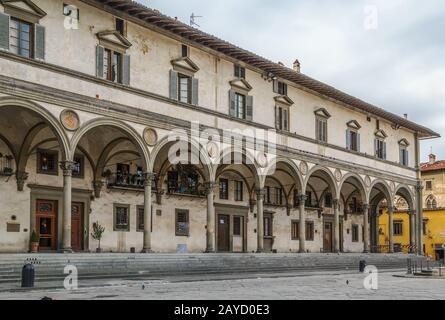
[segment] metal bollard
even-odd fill
[[[365,271],[366,266],[366,262],[365,260],[361,260],[359,263],[359,269],[360,273],[364,273]]]
[[[35,269],[33,265],[31,264],[25,264],[22,270],[22,280],[21,287],[24,288],[32,288],[34,287],[35,273]]]

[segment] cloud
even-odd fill
[[[146,5],[187,23],[192,12],[203,17],[196,20],[201,29],[274,61],[280,61],[290,66],[297,57],[302,64],[302,72],[328,84],[399,115],[408,114],[410,119],[435,130],[445,136],[445,60],[443,54],[445,47],[443,32],[445,28],[445,3],[441,0],[345,0],[329,1],[313,0],[302,1],[288,0],[274,1],[270,0],[218,1],[190,0],[186,4],[178,0],[138,0]],[[445,144],[442,138],[422,142],[422,158],[425,159],[431,148],[441,158],[445,158]],[[376,8],[378,27],[374,30],[365,29],[364,24],[370,13],[367,7]]]

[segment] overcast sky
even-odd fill
[[[224,39],[276,62],[280,61],[290,67],[296,58],[300,59],[303,73],[334,86],[350,94],[400,115],[407,113],[410,119],[435,130],[445,137],[445,0],[292,0],[231,0],[217,1],[195,0],[137,0],[142,3],[172,17],[177,17],[188,24],[192,12],[203,17],[196,20],[202,30]],[[445,139],[441,138],[422,142],[422,161],[425,161],[431,149],[440,159],[445,159]]]

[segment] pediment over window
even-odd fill
[[[387,138],[387,134],[381,129],[375,131],[375,136],[378,138],[385,139]]]
[[[332,116],[330,114],[325,108],[319,108],[314,111],[314,112],[316,116],[318,116],[328,119]]]
[[[237,79],[230,81],[230,85],[235,89],[238,89],[243,91],[248,92],[252,90],[252,86],[247,82],[247,80],[241,78],[237,78]]]
[[[117,51],[125,51],[132,46],[131,42],[128,41],[122,34],[115,30],[111,30],[113,31],[104,31],[97,33],[97,36],[99,40],[100,45],[104,46]]]
[[[402,139],[398,142],[400,146],[402,146],[407,147],[411,144],[404,138]]]
[[[292,106],[294,103],[294,101],[287,96],[282,95],[274,97],[275,101],[280,104],[283,104],[287,106]]]
[[[38,23],[40,19],[48,14],[30,0],[0,0],[0,2],[4,7],[5,13],[22,20],[33,23]]]
[[[347,121],[347,125],[349,128],[358,130],[361,129],[361,125],[355,120],[352,120],[348,122]]]
[[[175,59],[171,61],[171,63],[174,69],[175,70],[180,72],[185,71],[188,73],[192,73],[193,74],[199,71],[200,70],[198,66],[188,57],[180,57],[182,58]]]

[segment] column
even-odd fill
[[[152,224],[151,226],[152,203],[152,184],[155,177],[155,173],[145,173],[144,180],[144,223],[143,244],[143,248],[142,253],[152,253],[151,242],[151,232]]]
[[[417,235],[417,252],[420,256],[424,254],[423,249],[423,194],[422,196],[423,191],[423,187],[420,181],[418,184],[416,187],[417,209],[417,231],[416,229]]]
[[[264,201],[265,191],[264,189],[258,189],[256,190],[257,198],[257,249],[257,253],[262,253],[264,250],[264,222],[263,205]]]
[[[299,196],[298,194],[299,208],[299,252],[302,253],[306,253],[306,248],[305,244],[306,238],[306,230],[305,209],[305,205],[307,198],[308,197],[304,194],[300,194]]]
[[[333,199],[334,219],[334,251],[335,253],[339,253],[340,251],[340,231],[339,212],[339,200],[337,199]]]
[[[65,253],[72,253],[71,242],[71,221],[72,199],[72,172],[75,167],[75,162],[69,161],[60,162],[60,167],[63,171],[63,199],[62,234],[62,247],[61,251]]]
[[[389,221],[388,223],[389,233],[388,231],[389,239],[389,253],[394,253],[394,220],[393,213],[394,209],[391,205],[387,208],[388,212]]]
[[[214,195],[214,191],[216,187],[216,182],[209,182],[204,186],[206,187],[207,201],[207,217],[206,240],[206,253],[215,253],[215,222],[216,216],[215,218]]]
[[[363,215],[364,213],[363,222],[363,228],[364,248],[364,253],[368,253],[370,252],[369,245],[370,238],[369,235],[369,205],[367,204],[363,204]]]
[[[410,224],[410,253],[415,253],[416,251],[414,247],[416,243],[416,239],[415,234],[416,233],[415,228],[415,219],[416,217],[415,212],[414,210],[410,210],[408,211]]]

